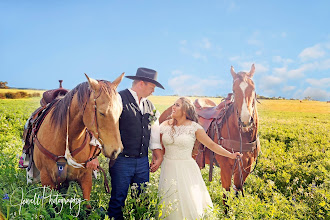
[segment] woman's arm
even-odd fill
[[[242,157],[243,155],[238,152],[232,153],[231,153],[225,149],[220,145],[216,144],[205,132],[203,129],[198,129],[196,132],[196,139],[211,150],[217,154],[234,159],[238,156]]]

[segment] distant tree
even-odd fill
[[[310,96],[308,96],[304,98],[304,100],[308,100],[308,101],[312,100],[312,97]]]
[[[7,89],[8,88],[7,83],[8,85],[8,82],[4,82],[0,81],[0,88],[3,89]]]

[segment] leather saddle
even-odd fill
[[[195,108],[198,115],[198,121],[201,126],[202,126],[206,133],[211,130],[210,127],[212,123],[212,121],[216,120],[217,121],[221,121],[225,114],[229,106],[233,103],[232,98],[232,93],[229,93],[227,97],[218,105],[215,104],[212,100],[205,98],[195,99],[194,104]],[[211,157],[211,152],[213,157],[213,152],[210,151],[201,144],[199,144],[198,149],[198,153],[195,159],[197,163],[200,168],[204,168],[205,166],[205,159],[206,149],[208,153]]]
[[[49,90],[43,93],[43,97],[40,101],[41,106],[44,106],[56,99],[57,97],[62,96],[63,96],[69,92],[69,90],[62,88],[62,80],[59,80],[60,86],[59,84],[59,88],[51,90]]]
[[[225,106],[229,106],[232,102],[232,93],[229,93],[227,97],[217,106],[216,105],[212,100],[205,98],[196,99],[194,102],[194,105],[197,113],[199,117],[199,122],[202,126],[206,132],[208,130],[211,123],[213,119],[219,119],[219,117],[224,111]]]
[[[56,100],[59,96],[63,96],[69,92],[69,90],[62,88],[62,80],[59,80],[60,84],[58,89],[49,90],[43,93],[43,97],[40,101],[40,107],[33,112],[27,121],[24,127],[23,138],[24,143],[23,150],[23,154],[26,155],[31,155],[32,157],[33,151],[33,147],[32,149],[34,135],[36,135],[41,124],[44,118],[54,105],[57,102],[53,101]],[[30,159],[29,164],[29,168],[31,167],[31,163],[32,161]],[[26,166],[21,166],[21,168],[26,168]],[[33,158],[31,157],[26,157],[29,158]]]

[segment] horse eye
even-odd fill
[[[105,114],[100,112],[99,113],[101,116],[105,116]]]

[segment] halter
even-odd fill
[[[251,171],[247,171],[244,167],[242,158],[240,157],[236,158],[235,161],[232,171],[231,177],[232,176],[235,170],[235,167],[238,166],[239,176],[240,176],[241,186],[243,187],[243,171],[248,174],[252,173],[256,167],[257,165],[258,160],[258,156],[257,155],[256,164],[252,170]],[[257,99],[256,94],[255,92],[255,96],[253,99],[252,106],[253,110],[251,118],[251,121],[248,126],[248,130],[246,132],[253,130],[255,127],[256,129],[256,124],[254,119],[256,112],[256,105]],[[236,107],[236,113],[238,120],[239,137],[240,141],[240,153],[242,153],[243,152],[242,147],[242,132],[243,127],[244,127],[238,112],[238,110]],[[235,93],[233,90],[233,103],[235,100]],[[228,125],[228,121],[227,124],[227,129],[229,137],[230,138],[229,130]],[[243,198],[244,196],[243,188],[241,189],[242,192]],[[258,135],[256,132],[256,140],[258,139]],[[237,78],[232,82],[234,83],[238,78]],[[246,77],[248,78],[252,80],[250,77]]]
[[[252,107],[253,111],[251,117],[251,121],[245,128],[247,127],[249,132],[251,130],[255,127],[256,127],[255,120],[254,120],[256,112],[256,104],[255,104],[257,100],[256,94],[255,92],[255,97],[253,99],[252,103]],[[241,130],[244,126],[242,120],[241,122],[241,117],[239,115],[237,107],[236,109],[236,113],[238,120],[238,126]],[[232,101],[235,102],[235,92],[233,91]],[[238,76],[234,81],[233,79],[233,83],[234,85],[235,81],[239,79]],[[245,77],[247,78],[251,80],[253,80],[249,77]],[[253,91],[255,91],[254,89]]]

